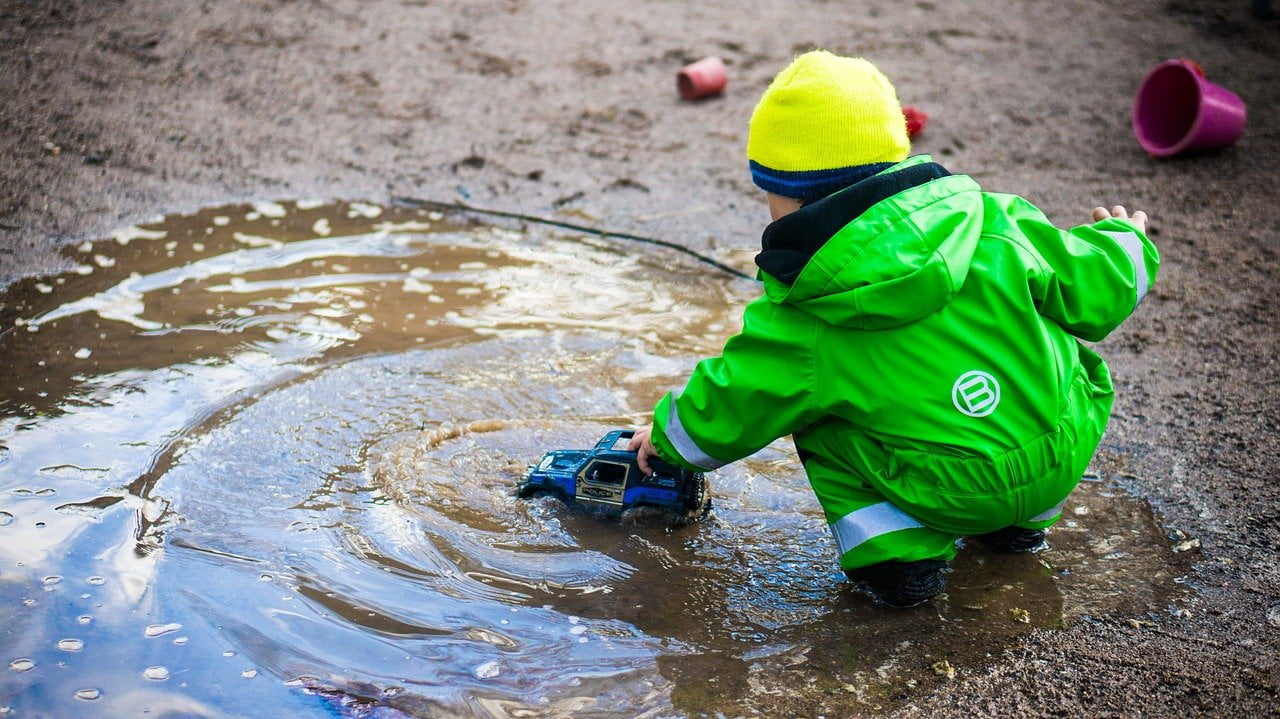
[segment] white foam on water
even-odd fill
[[[287,209],[282,205],[278,203],[269,201],[262,201],[252,203],[254,211],[265,217],[272,218],[281,218],[287,215]]]
[[[128,245],[132,240],[139,239],[152,240],[161,239],[167,236],[167,232],[160,230],[147,230],[132,224],[131,226],[115,230],[111,233],[111,237],[120,245]]]
[[[390,257],[416,255],[420,250],[394,242],[388,234],[379,232],[361,235],[327,238],[289,243],[278,246],[237,250],[147,275],[133,275],[114,286],[95,295],[68,303],[27,321],[28,325],[37,326],[85,312],[94,312],[104,319],[123,321],[143,329],[158,329],[166,325],[140,317],[145,308],[142,298],[146,293],[179,286],[185,282],[208,279],[219,275],[238,275],[253,271],[286,267],[297,263],[320,258],[374,256]]]

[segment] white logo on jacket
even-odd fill
[[[957,410],[970,417],[983,417],[992,413],[1000,402],[1000,387],[998,381],[990,374],[982,371],[972,370],[961,375],[954,383],[952,389],[953,403]]]

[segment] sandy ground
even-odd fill
[[[895,711],[905,716],[1040,715],[1103,716],[1274,715],[1280,681],[1280,585],[1277,471],[1280,465],[1280,369],[1277,363],[1280,201],[1273,169],[1280,160],[1280,26],[1250,17],[1245,0],[1106,3],[1090,1],[851,3],[766,0],[746,5],[644,0],[621,2],[266,0],[236,2],[0,1],[0,283],[66,266],[59,248],[159,214],[243,200],[312,197],[379,201],[412,196],[549,215],[675,240],[743,264],[765,220],[765,209],[745,170],[745,124],[759,91],[795,52],[816,47],[873,58],[895,82],[903,101],[925,107],[933,119],[915,147],[992,189],[1025,195],[1063,225],[1081,221],[1096,203],[1124,202],[1151,212],[1165,263],[1156,289],[1129,323],[1101,345],[1118,380],[1118,409],[1097,464],[1147,498],[1171,536],[1199,539],[1189,600],[1149,615],[1097,617],[1038,634],[981,668],[967,668],[937,692],[905,697]],[[1130,97],[1145,68],[1169,57],[1192,57],[1251,106],[1247,132],[1233,149],[1155,162],[1139,149],[1127,125]],[[674,93],[674,73],[683,63],[714,52],[730,63],[730,89],[723,98],[685,104]]]

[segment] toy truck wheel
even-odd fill
[[[708,515],[713,507],[709,491],[709,483],[704,476],[700,475],[692,482],[685,499],[685,506],[686,512],[685,521],[696,521]]]

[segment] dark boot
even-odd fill
[[[1020,553],[1030,553],[1038,551],[1045,546],[1046,529],[1027,529],[1015,527],[1008,527],[988,534],[978,535],[977,538],[989,548],[996,551]]]
[[[939,560],[921,560],[906,562],[890,560],[866,567],[844,571],[849,579],[880,602],[894,608],[907,608],[927,602],[942,593],[946,584],[947,562]]]

